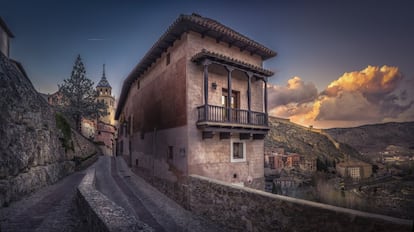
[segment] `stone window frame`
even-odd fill
[[[232,163],[241,162],[246,162],[246,142],[242,140],[234,138],[233,138],[231,139],[230,140],[230,159]],[[234,158],[233,155],[233,149],[234,143],[239,143],[243,144],[243,158]]]

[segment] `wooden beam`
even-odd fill
[[[205,36],[208,32],[210,30],[205,30],[200,33],[201,34],[201,38],[205,38]]]
[[[250,51],[250,55],[253,56],[253,54],[257,52],[258,49],[253,49],[255,50]]]
[[[219,136],[220,134],[220,140],[225,139],[230,139],[231,137],[231,133],[229,132],[220,132]]]
[[[265,134],[253,134],[253,139],[256,140],[263,140],[265,138]]]
[[[240,47],[240,52],[242,52],[248,47],[249,47],[247,44],[246,46]]]
[[[240,133],[240,140],[246,140],[250,139],[251,135],[250,133]]]

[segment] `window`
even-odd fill
[[[167,53],[166,58],[166,65],[169,65],[170,63],[170,53]]]
[[[142,130],[140,134],[141,140],[144,140],[145,138],[145,132]]]
[[[233,90],[231,96],[231,105],[230,107],[234,109],[238,109],[239,107],[240,92],[236,91]],[[221,97],[222,102],[222,106],[224,107],[228,107],[227,101],[228,97],[228,90],[226,89],[222,89],[222,99]]]
[[[228,105],[228,96],[229,98],[228,90],[223,88],[222,90],[222,94],[221,101],[223,109],[223,120],[225,120],[228,118],[227,113],[227,109],[230,108],[231,108],[232,113],[232,117],[230,120],[230,121],[235,122],[239,122],[239,111],[233,109],[239,109],[240,103],[240,92],[238,91],[232,91],[230,102],[230,107]]]
[[[123,155],[123,145],[124,145],[122,140],[120,143],[120,154]]]
[[[246,154],[245,150],[246,150],[244,142],[239,140],[233,140],[232,138],[231,143],[231,162],[245,162],[246,160]]]
[[[275,157],[269,157],[269,166],[271,169],[275,169]]]
[[[173,158],[173,146],[168,146],[168,151],[167,158],[170,160],[174,159]]]
[[[140,89],[140,81],[138,79],[137,84],[137,89]]]

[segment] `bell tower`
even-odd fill
[[[114,96],[111,95],[112,89],[106,77],[105,72],[105,64],[103,64],[103,71],[101,79],[97,85],[96,88],[98,94],[97,98],[97,102],[98,101],[104,102],[107,106],[107,109],[108,115],[104,116],[98,120],[108,124],[115,125],[114,119],[115,107],[115,100]]]

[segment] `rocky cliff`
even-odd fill
[[[317,157],[320,163],[318,164],[326,167],[330,167],[334,165],[334,161],[336,163],[343,160],[346,155],[354,159],[362,159],[361,155],[353,148],[347,144],[339,143],[336,141],[322,130],[304,127],[297,124],[292,123],[287,120],[271,117],[269,117],[269,122],[270,130],[265,140],[265,149],[270,149],[277,147],[283,147],[286,151],[295,152],[304,155]]]
[[[19,63],[11,60],[0,53],[0,178],[0,207],[6,205],[10,202],[41,187],[55,182],[69,173],[73,172],[78,164],[87,157],[97,153],[95,146],[69,128],[65,129],[61,122],[57,124],[58,117],[54,111],[42,97],[36,91]]]

